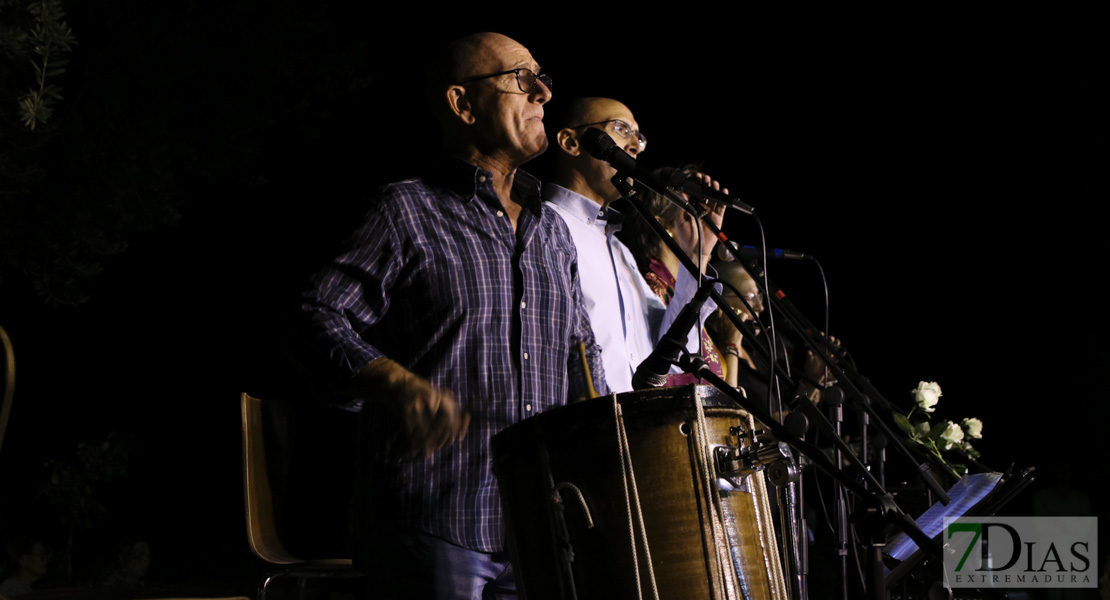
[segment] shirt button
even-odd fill
[[[532,410],[532,405],[530,404],[526,404],[525,406],[525,410],[529,412]]]
[[[522,301],[521,303],[521,307],[522,309],[526,308],[526,301]]]
[[[637,357],[636,353],[630,353],[629,357],[632,362],[636,362],[637,361]]]
[[[502,210],[498,210],[496,213],[497,218],[498,217],[500,217],[504,216],[504,212]]]
[[[482,175],[481,174],[478,178],[479,182],[483,182],[482,183],[486,182],[487,179],[486,176]]]
[[[524,360],[528,360],[529,358],[529,354],[526,352],[524,352],[523,355]]]

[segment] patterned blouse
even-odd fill
[[[651,289],[662,299],[665,304],[669,303],[674,294],[675,278],[665,264],[658,260],[653,258],[644,277]],[[720,356],[703,324],[701,331],[700,355],[706,362],[713,373],[723,378],[723,366]],[[682,373],[672,373],[667,376],[666,387],[703,383],[701,379],[692,374]]]

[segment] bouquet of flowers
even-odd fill
[[[966,466],[961,464],[950,464],[942,454],[942,450],[948,451],[954,448],[972,460],[978,458],[981,454],[971,446],[970,440],[982,438],[983,423],[978,418],[965,418],[959,425],[953,421],[939,421],[935,424],[931,422],[928,415],[934,412],[942,394],[940,386],[935,382],[922,382],[911,392],[915,406],[905,415],[894,413],[895,423],[906,433],[910,440],[927,449],[958,476],[966,474]]]

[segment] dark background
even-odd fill
[[[936,418],[984,420],[983,462],[999,470],[1069,458],[1079,466],[1078,487],[1092,494],[1101,515],[1106,502],[1091,483],[1105,477],[1106,370],[1102,204],[1106,201],[1105,44],[1085,14],[913,13],[734,15],[661,13],[646,23],[623,12],[574,15],[555,5],[515,18],[416,15],[327,2],[119,3],[85,1],[65,5],[78,43],[61,84],[66,92],[44,146],[8,148],[8,156],[30,155],[46,171],[37,193],[0,201],[27,203],[24,223],[3,225],[34,240],[105,239],[128,244],[125,250],[92,254],[101,272],[71,284],[89,299],[75,307],[51,302],[36,287],[37,258],[8,264],[0,284],[0,321],[13,338],[19,368],[15,406],[0,460],[0,532],[35,528],[54,540],[64,537],[40,493],[49,475],[43,461],[73,456],[78,442],[101,443],[111,431],[126,439],[128,474],[97,487],[106,513],[78,537],[88,550],[124,534],[151,541],[152,576],[168,580],[239,578],[256,574],[243,527],[238,393],[287,396],[298,384],[276,346],[305,275],[361,212],[367,196],[382,183],[414,175],[439,142],[423,108],[419,76],[428,48],[464,33],[495,29],[524,43],[555,81],[553,104],[578,95],[608,95],[628,104],[650,142],[641,160],[652,167],[695,161],[758,211],[769,246],[804,251],[819,258],[828,280],[832,331],[849,348],[860,369],[891,402],[909,409],[909,391],[921,380],[939,382],[944,392]],[[809,263],[772,264],[770,275],[815,322],[821,320],[823,293],[817,270]],[[759,243],[752,220],[731,213],[724,228],[743,243]],[[527,168],[543,174],[547,156]]]

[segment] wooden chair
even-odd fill
[[[242,393],[241,400],[243,434],[244,488],[248,538],[253,554],[276,569],[264,578],[259,589],[259,600],[265,600],[269,585],[279,578],[292,578],[298,581],[300,598],[303,598],[306,582],[310,579],[357,579],[365,576],[353,568],[351,558],[304,559],[293,555],[287,551],[278,533],[273,495],[267,468],[266,446],[263,434],[263,408],[261,400]]]
[[[3,350],[4,373],[2,397],[0,401],[0,445],[1,447],[10,415],[11,408],[14,395],[15,369],[14,351],[9,337],[6,331],[0,326],[0,344]]]

